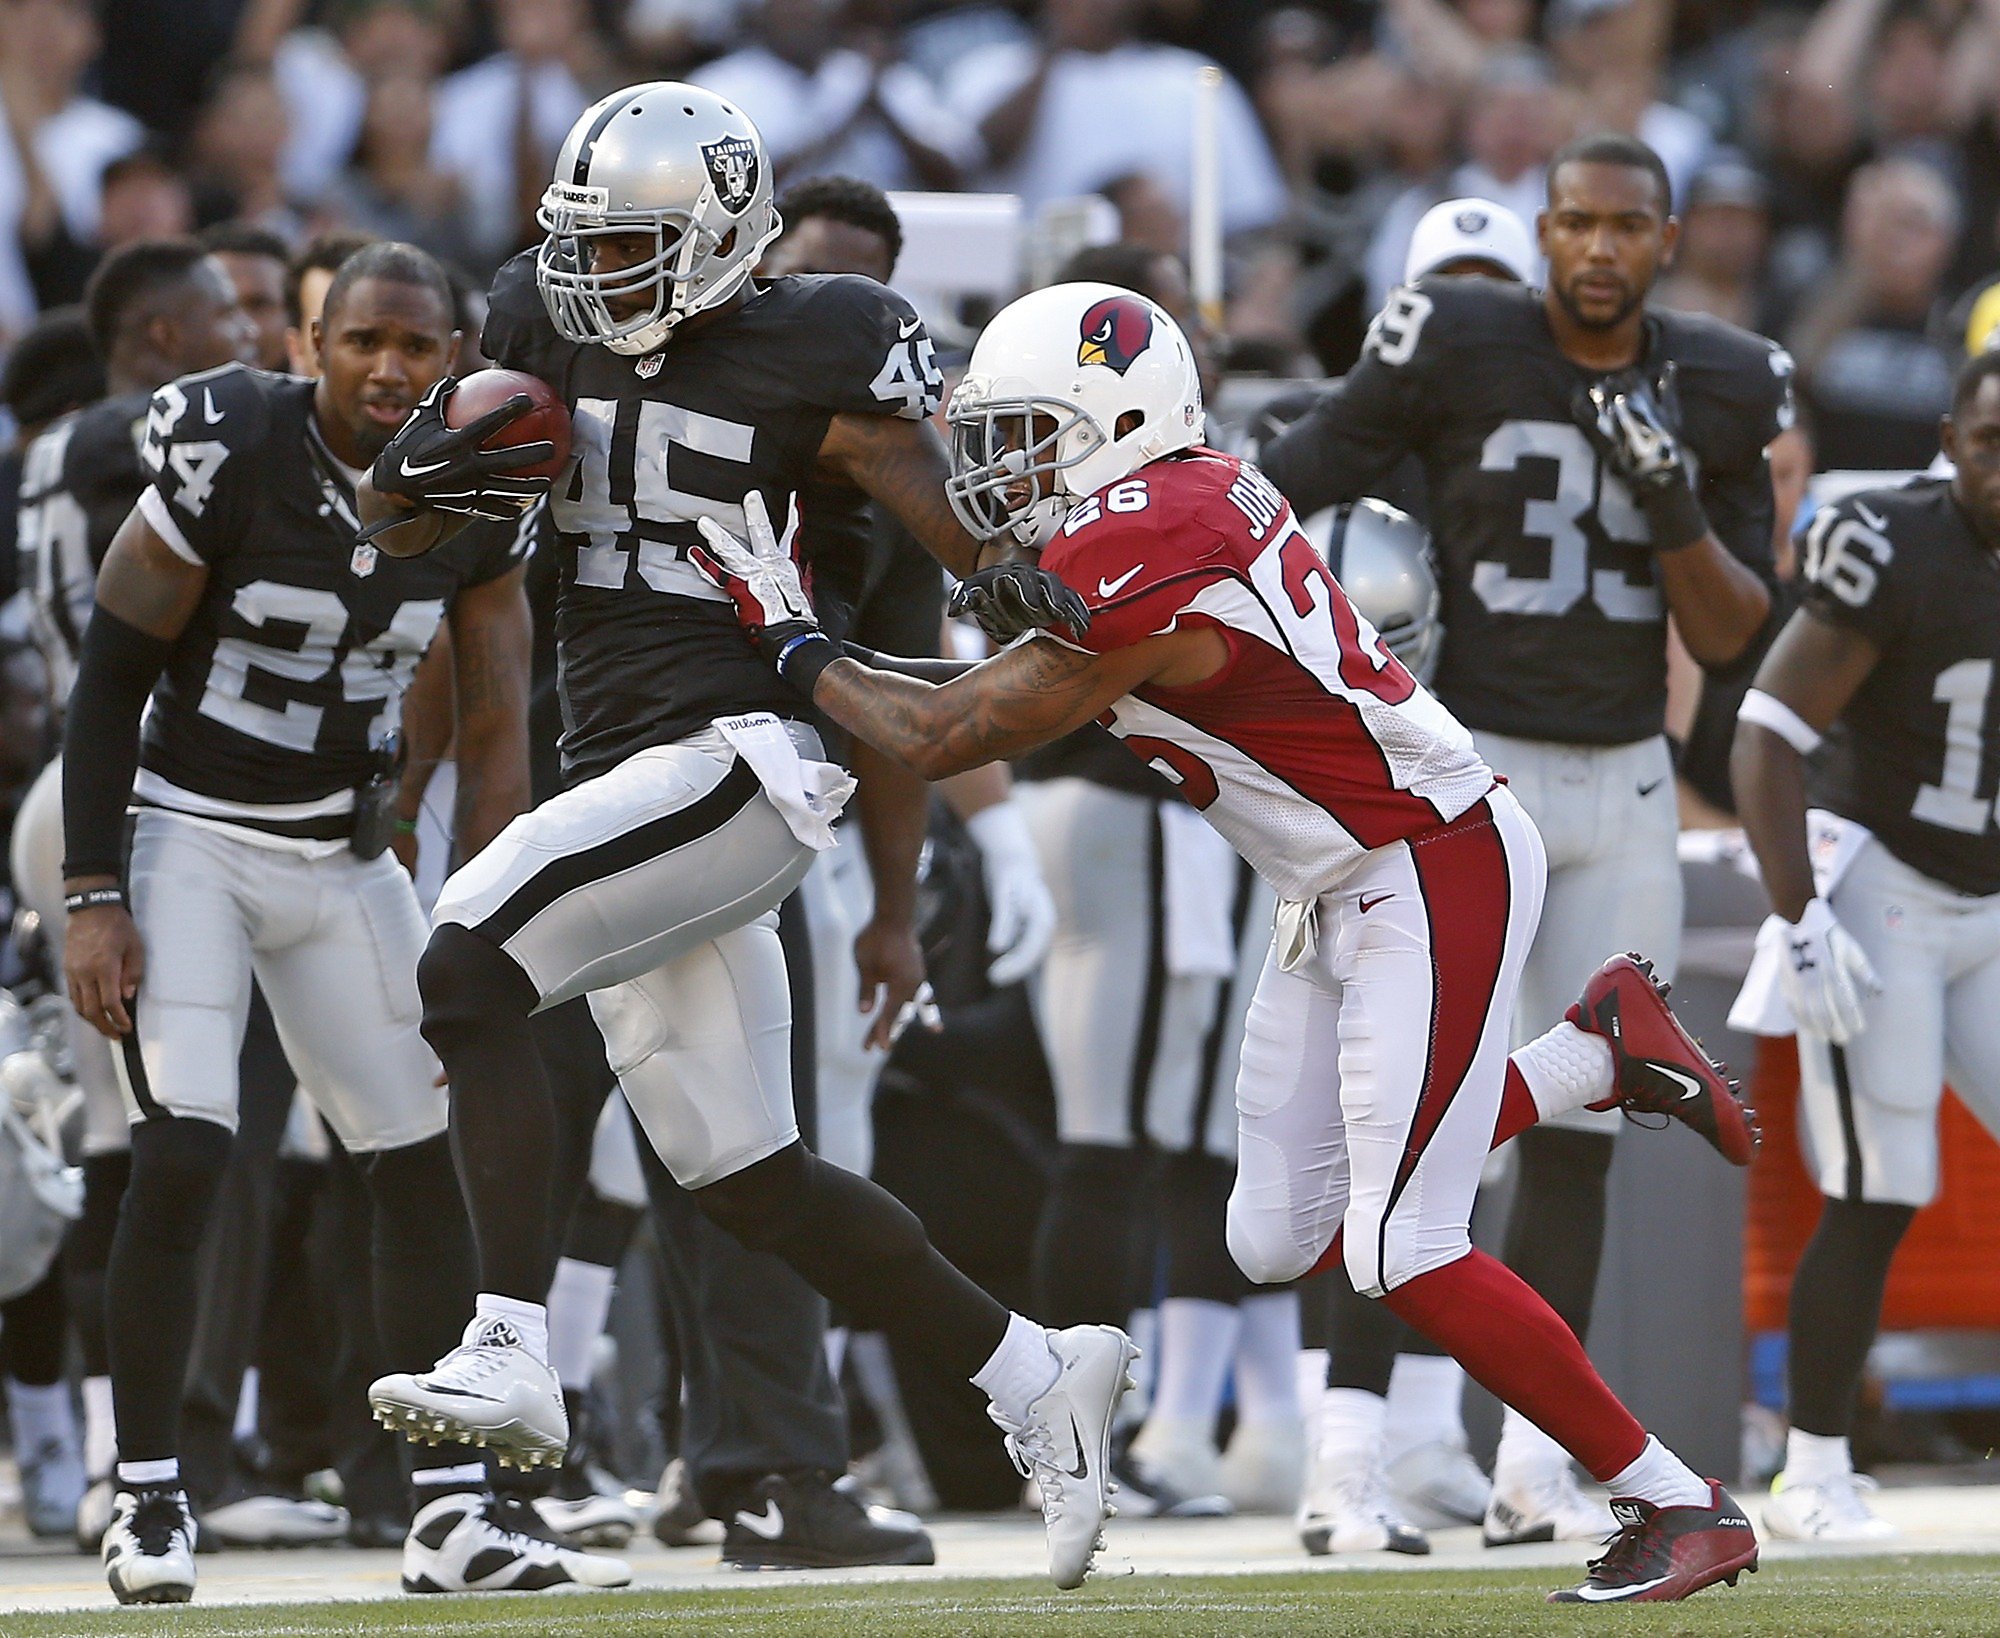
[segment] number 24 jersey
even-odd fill
[[[1389,654],[1373,627],[1354,609],[1283,498],[1256,467],[1211,449],[1200,448],[1149,465],[1073,508],[1040,560],[1083,599],[1093,615],[1081,646],[1100,654],[1198,623],[1219,631],[1230,656],[1216,676],[1188,687],[1147,686],[1115,702],[1104,725],[1179,790],[1284,898],[1306,901],[1331,888],[1369,851],[1440,828],[1479,802],[1496,783],[1464,728]]]
[[[2000,722],[1996,722],[1995,671],[2000,665],[2000,558],[1976,536],[1945,480],[1920,479],[1902,488],[1862,492],[1818,513],[1807,534],[1805,605],[1815,616],[1866,636],[1881,655],[1814,758],[1809,788],[1816,804],[1864,825],[1908,866],[1963,893],[2000,893],[2000,828],[1996,828],[1996,794],[2000,794]]]

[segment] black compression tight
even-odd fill
[[[1143,1236],[1144,1191],[1152,1156],[1146,1151],[1130,1146],[1064,1143],[1042,1211],[1032,1255],[1033,1296],[1037,1318],[1058,1329],[1079,1324],[1126,1325],[1135,1304],[1139,1250]]]
[[[1501,1259],[1550,1305],[1578,1339],[1587,1341],[1604,1241],[1607,1180],[1615,1149],[1613,1135],[1544,1127],[1522,1133],[1514,1142],[1520,1172]]]
[[[1912,1206],[1828,1200],[1813,1236],[1796,1267],[1789,1305],[1788,1404],[1791,1423],[1805,1432],[1823,1436],[1845,1436],[1850,1433],[1866,1360],[1877,1332],[1884,1289],[1894,1253],[1915,1212]]]
[[[120,1209],[131,1170],[130,1149],[86,1156],[82,1163],[84,1182],[84,1212],[68,1233],[63,1255],[68,1302],[78,1340],[81,1366],[85,1377],[101,1377],[110,1374],[105,1315],[106,1272]]]

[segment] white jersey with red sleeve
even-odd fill
[[[1187,688],[1146,687],[1115,702],[1103,724],[1178,788],[1284,898],[1304,901],[1329,890],[1369,851],[1440,828],[1479,802],[1496,783],[1464,727],[1388,653],[1376,632],[1354,609],[1276,489],[1252,464],[1199,447],[1149,465],[1076,505],[1042,554],[1041,563],[1081,596],[1093,615],[1079,646],[1100,654],[1194,622],[1206,623],[1227,638],[1231,658],[1213,678]]]

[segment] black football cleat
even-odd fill
[[[1616,1090],[1613,1097],[1590,1107],[1667,1116],[1690,1127],[1733,1165],[1748,1166],[1759,1141],[1755,1116],[1739,1098],[1736,1086],[1679,1022],[1666,1000],[1668,986],[1656,978],[1650,961],[1630,953],[1609,958],[1588,981],[1582,997],[1565,1014],[1570,1023],[1605,1040],[1613,1053]]]
[[[1721,1580],[1735,1586],[1740,1573],[1758,1569],[1759,1547],[1748,1517],[1721,1485],[1710,1479],[1710,1505],[1661,1507],[1637,1498],[1613,1498],[1610,1507],[1621,1528],[1602,1557],[1589,1562],[1587,1579],[1577,1587],[1549,1593],[1548,1603],[1590,1603],[1679,1600]]]
[[[871,1508],[818,1473],[791,1475],[773,1474],[759,1481],[750,1495],[750,1505],[741,1506],[727,1522],[722,1550],[723,1562],[742,1569],[793,1569],[888,1565],[932,1565],[936,1559],[930,1534],[905,1515]]]

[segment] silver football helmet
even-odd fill
[[[1390,651],[1419,681],[1428,685],[1435,670],[1443,634],[1438,583],[1431,562],[1429,533],[1406,513],[1374,498],[1364,498],[1349,506],[1327,509],[1304,521],[1303,528],[1321,552],[1354,606],[1379,632]]]
[[[763,139],[746,115],[712,92],[678,82],[651,82],[623,89],[597,102],[576,121],[560,150],[537,216],[547,235],[536,258],[537,285],[556,330],[571,342],[599,343],[623,355],[643,355],[663,345],[681,319],[725,301],[739,289],[780,226]],[[626,266],[599,272],[595,241],[635,233],[652,235],[652,253]]]

